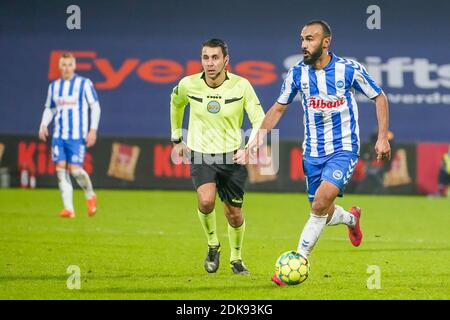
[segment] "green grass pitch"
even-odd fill
[[[244,208],[247,225],[243,253],[244,260],[252,273],[251,277],[235,276],[228,267],[229,249],[226,224],[221,203],[217,202],[219,238],[223,246],[220,270],[215,274],[207,274],[203,269],[203,262],[206,252],[206,241],[196,214],[195,192],[98,190],[98,214],[92,218],[87,217],[83,194],[78,190],[75,194],[76,218],[70,220],[57,217],[61,204],[58,189],[37,190],[1,189],[0,194],[0,299],[337,299],[450,299],[450,205],[448,199],[433,199],[409,196],[364,196],[348,195],[337,202],[346,208],[356,204],[363,208],[362,227],[365,236],[361,247],[353,248],[348,240],[346,226],[326,227],[310,258],[311,272],[309,279],[301,285],[279,288],[270,281],[276,259],[282,252],[296,248],[299,234],[308,217],[308,204],[304,194],[283,194],[247,193]],[[81,289],[72,291],[67,288],[67,268],[72,265],[79,266],[81,273]],[[368,272],[368,266],[378,266],[380,271],[380,289],[368,289],[367,284],[373,274]]]

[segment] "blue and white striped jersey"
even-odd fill
[[[53,137],[56,138],[77,140],[78,139],[85,139],[88,131],[89,120],[88,107],[98,101],[98,97],[91,80],[75,74],[71,80],[64,80],[60,78],[54,81],[49,85],[47,98],[45,106],[53,111],[56,109],[56,115],[54,119],[54,130]]]
[[[311,66],[300,62],[290,69],[282,86],[280,95],[277,101],[281,104],[290,104],[298,92],[301,94],[302,105],[304,110],[304,122],[305,132],[303,146],[304,157],[323,157],[342,150],[350,151],[359,154],[360,144],[358,118],[358,110],[352,89],[356,89],[371,99],[379,95],[382,91],[367,72],[364,67],[354,60],[341,58],[331,53],[331,60],[323,70],[316,70]]]

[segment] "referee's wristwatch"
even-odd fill
[[[171,142],[175,144],[178,144],[182,142],[183,140],[181,136],[180,138],[176,139],[171,139]]]

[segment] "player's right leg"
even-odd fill
[[[52,144],[52,159],[56,165],[56,173],[58,181],[58,185],[61,195],[64,207],[60,214],[61,217],[66,217],[71,218],[75,217],[75,213],[73,203],[73,189],[69,174],[67,170],[66,154],[64,146],[64,143],[62,139],[53,139]]]
[[[242,210],[243,200],[244,202],[245,184],[248,175],[246,167],[244,166],[233,164],[218,164],[216,167],[219,172],[217,183],[218,194],[224,205],[224,212],[228,222],[228,234],[230,249],[230,266],[233,273],[239,275],[250,275],[249,271],[245,265],[242,258],[242,253],[243,243],[246,225]]]
[[[219,267],[220,249],[220,244],[217,235],[215,204],[216,190],[216,183],[205,183],[197,188],[198,206],[197,213],[207,239],[208,245],[208,252],[204,264],[205,270],[209,273],[213,273],[217,271]]]
[[[93,188],[91,180],[87,172],[83,168],[86,147],[83,139],[79,139],[77,140],[66,140],[66,151],[67,161],[69,165],[69,169],[70,173],[84,192],[88,209],[88,216],[94,216],[97,210],[96,205],[97,198]]]
[[[215,204],[216,192],[216,173],[213,167],[210,165],[203,163],[203,156],[199,153],[193,152],[191,159],[191,163],[190,168],[192,180],[197,193],[198,203],[198,207],[197,214],[204,231],[208,244],[208,252],[204,262],[204,268],[209,273],[213,273],[217,271],[219,267],[220,249],[220,243],[217,236]]]
[[[327,222],[328,216],[333,213],[334,207],[334,201],[340,190],[333,184],[327,181],[322,181],[314,194],[314,198],[311,204],[311,208],[310,217],[305,226],[300,237],[299,243],[297,251],[306,258],[308,258],[319,238]]]
[[[224,201],[224,209],[225,215],[228,221],[228,232],[230,248],[230,266],[234,274],[243,275],[250,275],[250,273],[243,261],[241,252],[242,248],[245,230],[245,221],[242,212],[242,208],[228,203]]]

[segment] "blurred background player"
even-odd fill
[[[228,222],[228,234],[231,253],[230,260],[232,271],[236,274],[248,275],[249,271],[243,263],[241,253],[245,228],[245,222],[242,212],[242,208],[247,171],[245,166],[234,164],[232,157],[242,145],[241,128],[245,110],[252,124],[254,136],[264,117],[264,112],[254,90],[248,80],[226,71],[229,60],[227,43],[219,39],[211,39],[203,44],[201,54],[203,72],[183,78],[174,89],[171,95],[171,138],[174,145],[174,152],[180,156],[186,156],[191,150],[191,175],[198,199],[198,216],[208,240],[208,252],[204,265],[206,271],[210,273],[216,272],[219,266],[220,244],[217,236],[215,207],[216,189],[224,205],[224,212]],[[182,126],[185,106],[190,104],[190,113],[187,140],[187,147],[182,141]]]
[[[363,193],[381,194],[386,192],[386,187],[384,182],[385,176],[391,169],[393,158],[383,161],[378,161],[378,154],[373,149],[369,149],[360,155],[360,160],[363,160],[357,165],[362,165],[364,168],[364,177],[351,192],[365,194]],[[388,131],[388,139],[391,149],[394,150],[394,135],[392,131]],[[370,140],[372,145],[375,145],[378,138],[378,127],[371,135]]]
[[[69,173],[73,176],[84,192],[86,197],[89,217],[96,213],[96,196],[89,176],[83,168],[86,147],[90,147],[95,144],[97,137],[97,131],[101,112],[97,95],[91,80],[75,74],[76,61],[72,53],[64,53],[59,60],[59,67],[61,74],[61,78],[55,80],[49,85],[48,92],[39,132],[39,137],[42,141],[46,141],[48,136],[48,126],[55,116],[52,144],[52,156],[55,163],[59,189],[62,197],[64,208],[60,213],[61,217],[74,218],[75,214],[73,203],[73,189]],[[90,125],[89,120],[88,110],[90,110]]]
[[[449,147],[448,152],[443,155],[442,162],[439,172],[438,179],[438,194],[442,196],[446,196],[446,195],[450,197],[450,188],[448,187],[450,184],[450,144]]]
[[[330,26],[325,21],[312,21],[304,26],[300,34],[303,60],[290,69],[282,86],[279,98],[265,116],[261,129],[273,129],[297,93],[300,92],[304,113],[305,135],[303,146],[303,165],[307,186],[307,195],[311,205],[310,217],[305,226],[301,235],[297,251],[303,256],[308,258],[325,225],[347,224],[351,243],[355,246],[359,246],[362,239],[360,224],[361,209],[353,206],[348,212],[334,203],[336,196],[343,196],[345,186],[350,179],[358,160],[360,148],[358,117],[358,111],[352,88],[364,94],[375,101],[378,124],[378,135],[375,147],[378,160],[390,159],[390,146],[388,140],[388,104],[386,96],[361,65],[355,61],[339,57],[329,51],[332,35]],[[265,130],[261,130],[256,139],[250,143],[246,153],[241,157],[236,157],[237,163],[245,163],[248,157],[259,145]],[[272,280],[278,284],[283,285],[275,274]]]

